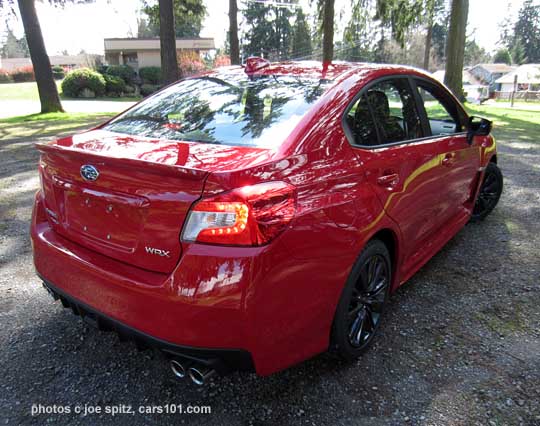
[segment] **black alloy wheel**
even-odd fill
[[[349,306],[348,316],[349,330],[349,343],[355,348],[361,348],[368,344],[379,324],[386,296],[389,275],[387,263],[381,255],[372,255],[363,266],[358,280],[356,285],[353,289]]]
[[[485,171],[483,181],[473,210],[472,219],[475,220],[482,220],[490,214],[496,206],[500,198],[503,187],[503,177],[501,171],[495,163],[489,163]]]
[[[368,243],[355,263],[344,289],[335,314],[332,332],[332,339],[333,347],[346,359],[352,360],[356,358],[368,348],[379,327],[390,289],[392,273],[389,253],[384,243],[378,240],[373,240]]]

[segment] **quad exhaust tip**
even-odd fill
[[[203,385],[208,379],[216,374],[216,370],[204,367],[200,368],[201,367],[191,367],[188,371],[189,376],[193,382],[198,385]]]
[[[193,364],[191,362],[185,363],[176,359],[170,360],[170,366],[173,373],[178,379],[184,379],[187,375],[191,379],[193,383],[200,386],[204,385],[207,380],[216,374],[216,370],[202,366],[190,366]]]
[[[186,366],[179,361],[177,360],[171,360],[170,362],[170,366],[173,373],[176,377],[182,379],[186,377],[187,373]]]

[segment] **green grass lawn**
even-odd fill
[[[0,119],[0,141],[14,138],[54,136],[68,133],[90,128],[113,117],[117,113],[49,113],[45,114],[36,114]]]
[[[536,143],[540,145],[540,110],[536,109],[532,104],[528,108],[526,103],[522,103],[511,108],[502,108],[498,106],[465,104],[469,114],[486,118],[493,121],[494,125],[493,132],[494,136],[498,139],[509,142],[523,141]]]
[[[24,83],[16,83],[0,84],[0,101],[39,101],[39,97],[36,82],[26,82]],[[86,101],[104,101],[133,102],[142,99],[139,97],[124,97],[120,98],[102,97],[95,99],[83,99]],[[76,99],[63,96],[61,92],[61,81],[56,81],[59,93],[62,100],[74,100]]]
[[[25,82],[23,83],[16,83],[0,84],[0,101],[39,101],[39,97],[37,88],[37,84],[34,82]],[[59,92],[61,91],[60,86],[60,81],[56,81]]]

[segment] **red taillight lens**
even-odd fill
[[[214,244],[254,246],[264,245],[281,233],[294,217],[296,209],[296,192],[294,187],[284,182],[270,182],[239,188],[232,191],[199,201],[194,206],[189,214],[182,236],[183,241],[200,242]]]

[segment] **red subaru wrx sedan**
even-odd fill
[[[39,146],[41,187],[36,195],[31,229],[35,267],[47,290],[67,307],[100,329],[111,330],[143,347],[156,347],[169,355],[174,373],[200,384],[212,374],[238,370],[256,371],[260,375],[271,374],[329,349],[353,360],[369,345],[377,331],[388,295],[405,282],[471,219],[482,219],[492,211],[500,196],[503,183],[489,121],[468,116],[462,106],[444,86],[419,70],[398,66],[366,64],[301,62],[271,63],[251,57],[244,67],[228,67],[172,84],[96,129]]]

